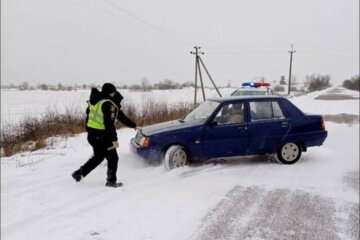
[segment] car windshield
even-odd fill
[[[234,96],[238,96],[253,95],[266,95],[266,91],[255,91],[247,90],[245,91],[236,91],[231,95]]]
[[[193,123],[201,123],[205,122],[208,118],[214,111],[219,105],[220,103],[213,101],[206,101],[201,104],[184,118],[184,122]]]

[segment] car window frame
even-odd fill
[[[192,123],[196,123],[200,124],[205,125],[209,122],[209,119],[211,119],[215,111],[217,111],[218,108],[220,108],[218,107],[222,105],[222,103],[218,101],[208,100],[211,101],[215,102],[219,103],[219,104],[210,115],[206,118],[204,118],[204,120],[197,122],[190,122]],[[189,114],[190,114],[189,112],[186,116]]]
[[[246,95],[240,94],[234,95],[236,92],[251,91],[253,90],[254,92],[257,90],[254,89],[241,87],[239,88],[238,88],[229,95],[232,96],[265,96],[275,96],[277,95],[273,88],[271,87],[267,87],[265,88],[261,87],[256,89],[264,89],[264,91],[256,91],[259,92],[265,92],[265,94],[244,94]]]
[[[248,107],[247,100],[239,100],[235,101],[232,101],[222,102],[214,112],[208,119],[208,120],[205,124],[212,127],[217,126],[228,126],[243,125],[248,123]],[[219,124],[215,121],[215,118],[222,108],[226,105],[235,104],[239,104],[237,103],[242,103],[244,106],[244,121],[240,123],[229,123]],[[211,123],[215,123],[216,122],[215,126]]]
[[[248,121],[249,123],[268,122],[284,121],[288,121],[290,118],[289,119],[288,114],[285,110],[284,112],[284,108],[279,100],[280,99],[254,99],[252,100],[248,100]],[[272,118],[266,119],[252,119],[251,112],[251,108],[250,103],[253,102],[271,102],[271,106]],[[277,102],[282,112],[284,117],[282,118],[274,118],[274,112],[272,104],[272,102]]]

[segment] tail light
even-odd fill
[[[325,130],[325,123],[323,118],[321,118],[321,130]]]

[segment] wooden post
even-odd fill
[[[206,72],[208,76],[216,90],[220,97],[222,97],[222,96],[214,82],[208,71],[203,62],[201,58],[199,56],[200,61]]]
[[[205,93],[204,88],[202,77],[200,66],[199,61],[200,57],[198,56],[197,55],[198,67],[199,74],[201,86],[203,95],[203,100],[206,101]]]
[[[297,52],[294,50],[293,49],[294,44],[291,44],[291,50],[289,51],[290,55],[290,62],[289,75],[288,90],[288,95],[290,95],[291,87],[291,79],[292,65],[292,61],[293,53]]]

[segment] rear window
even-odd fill
[[[232,96],[244,96],[259,95],[266,95],[267,92],[265,91],[255,91],[248,90],[244,91],[237,91],[232,94]]]
[[[280,119],[285,118],[285,117],[278,102],[276,101],[252,101],[250,103],[251,119],[252,121],[261,120]]]

